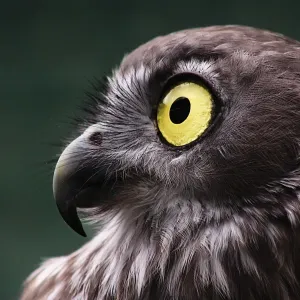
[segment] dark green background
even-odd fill
[[[84,97],[84,91],[89,85],[88,81],[95,76],[100,77],[118,64],[125,53],[155,36],[186,28],[218,24],[242,24],[266,28],[284,33],[295,38],[300,38],[299,1],[244,1],[240,0],[206,1],[159,0],[151,1],[45,1],[41,0],[35,1],[0,1],[0,56],[1,150],[0,251],[0,300],[18,299],[22,282],[31,271],[36,268],[42,258],[66,254],[78,248],[86,240],[76,235],[64,224],[57,211],[53,200],[51,188],[53,165],[44,163],[56,155],[60,149],[50,145],[60,141],[65,136],[71,133],[70,118],[78,112],[77,107]]]

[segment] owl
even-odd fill
[[[300,43],[277,33],[243,26],[213,26],[182,31],[155,38],[125,56],[120,65],[102,84],[96,84],[89,94],[90,101],[84,105],[85,112],[77,137],[65,147],[56,165],[53,181],[54,197],[61,216],[72,229],[85,237],[81,219],[89,221],[95,226],[95,236],[82,247],[69,255],[48,259],[25,281],[21,300],[253,300],[297,300],[300,295]]]

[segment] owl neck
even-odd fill
[[[204,209],[199,202],[185,201],[172,205],[161,211],[160,215],[141,214],[137,217],[135,210],[122,210],[103,215],[104,225],[92,240],[70,256],[47,260],[28,280],[36,286],[40,283],[40,294],[56,293],[58,299],[122,299],[127,300],[144,299],[199,299],[250,299],[297,299],[296,295],[300,293],[296,284],[299,273],[296,259],[300,249],[296,237],[299,233],[300,207],[299,194],[282,197],[280,206],[246,207],[238,212]],[[44,281],[50,276],[51,280]]]

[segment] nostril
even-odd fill
[[[101,145],[102,141],[102,134],[100,132],[96,132],[92,134],[89,138],[90,142],[94,145],[98,146]]]

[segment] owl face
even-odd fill
[[[55,172],[53,185],[58,207],[65,221],[77,232],[85,235],[77,215],[76,208],[96,207],[103,210],[125,207],[136,207],[151,211],[156,211],[173,203],[189,200],[198,202],[203,206],[229,207],[236,209],[250,203],[261,203],[268,193],[285,188],[291,175],[299,169],[300,108],[299,55],[296,50],[299,44],[284,37],[258,30],[226,26],[184,31],[157,38],[143,45],[124,58],[120,66],[107,81],[102,89],[97,87],[89,97],[93,100],[78,137],[67,146],[60,157]]]

